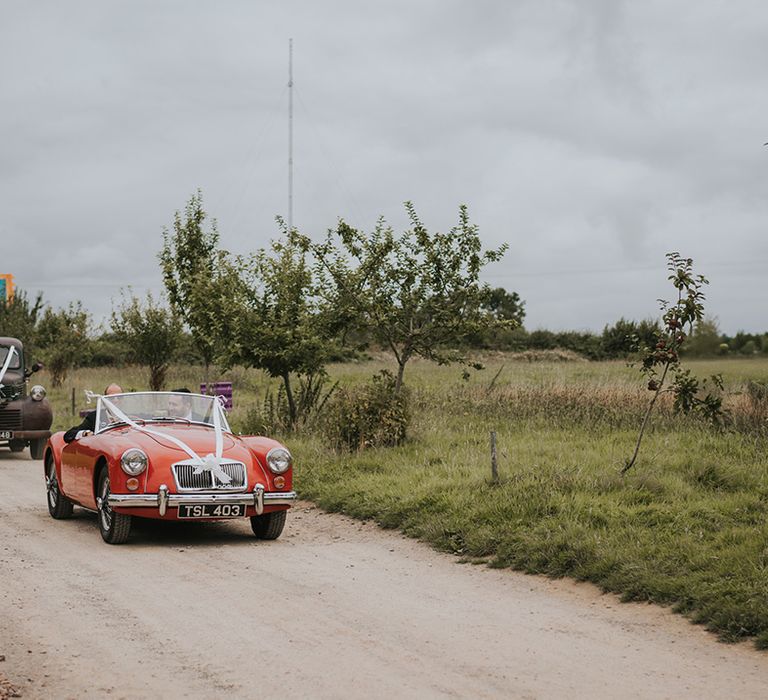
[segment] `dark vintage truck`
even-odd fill
[[[42,459],[46,441],[51,436],[52,410],[46,398],[46,391],[40,384],[28,388],[30,376],[42,367],[36,363],[30,367],[25,364],[26,360],[22,342],[15,338],[0,337],[0,445],[6,445],[14,452],[19,452],[29,446],[32,459]]]

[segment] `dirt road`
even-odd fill
[[[47,514],[41,463],[0,450],[0,657],[0,671],[29,698],[256,698],[268,696],[319,698],[617,698],[765,698],[768,691],[768,654],[721,644],[685,620],[650,605],[623,605],[587,586],[463,564],[395,534],[302,504],[291,513],[283,538],[269,544],[254,539],[246,522],[183,525],[143,522],[124,546],[103,544],[93,515],[79,509],[71,521],[55,521]]]

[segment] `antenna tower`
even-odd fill
[[[287,221],[289,234],[293,229],[293,41],[291,37],[289,40],[289,79],[288,84],[289,92],[288,157],[288,217]]]

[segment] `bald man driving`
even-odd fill
[[[85,416],[81,424],[73,427],[66,431],[63,437],[64,441],[68,443],[94,433],[95,428],[96,410],[91,410]],[[104,395],[111,395],[124,393],[122,389],[117,383],[112,383],[107,386],[104,391]]]

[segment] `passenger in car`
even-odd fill
[[[199,416],[195,416],[192,411],[192,399],[190,390],[186,387],[174,389],[172,394],[168,398],[168,416],[191,421],[200,421]]]
[[[78,425],[73,427],[66,431],[63,437],[64,441],[68,443],[94,433],[95,427],[96,411],[91,409],[84,417],[83,421]],[[117,383],[112,383],[105,388],[104,395],[111,395],[124,393],[122,389]]]

